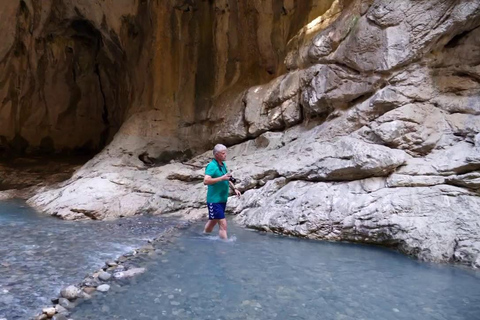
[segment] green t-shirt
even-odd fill
[[[211,185],[208,185],[207,198],[207,203],[226,203],[228,199],[229,191],[229,180],[225,181],[221,181]],[[222,166],[214,159],[206,166],[205,174],[210,176],[213,178],[217,178],[227,173],[227,168],[224,162]]]

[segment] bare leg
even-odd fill
[[[219,221],[218,219],[219,227],[219,237],[226,240],[228,238],[227,235],[227,223],[226,219],[220,219]]]
[[[216,220],[208,220],[204,228],[204,233],[211,233],[213,230],[215,226],[218,222],[218,220],[214,219]]]

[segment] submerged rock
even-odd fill
[[[52,318],[52,320],[68,320],[67,316],[63,314],[59,314],[61,313],[54,315]]]
[[[116,279],[121,279],[130,278],[143,273],[147,270],[144,268],[133,268],[125,271],[115,272],[112,276]]]
[[[49,317],[51,317],[56,314],[56,309],[52,307],[50,308],[45,308],[41,311]]]
[[[68,309],[63,306],[59,304],[55,306],[56,312],[60,314],[67,315],[69,314]]]
[[[107,272],[101,272],[98,277],[99,279],[103,281],[107,281],[111,278],[111,274]]]
[[[92,287],[87,287],[83,288],[83,291],[88,294],[91,294],[96,291],[96,288]]]
[[[106,263],[108,267],[114,267],[118,265],[115,261],[107,261]]]
[[[69,299],[64,298],[60,298],[58,304],[62,307],[69,310],[74,308],[75,306],[76,305],[68,300]],[[58,309],[57,311],[59,312]]]
[[[61,293],[60,293],[62,297],[67,299],[72,300],[76,299],[80,293],[80,289],[75,286],[71,285],[61,290]]]
[[[111,286],[107,284],[103,284],[97,287],[97,291],[101,292],[105,292],[109,291],[110,287]]]

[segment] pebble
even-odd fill
[[[60,298],[58,304],[62,307],[66,309],[72,309],[76,306],[75,305],[71,303],[68,299],[64,298]]]
[[[140,248],[141,251],[149,251],[154,250],[154,249],[153,245],[149,244],[146,245]]]
[[[68,310],[64,307],[58,304],[55,307],[57,313],[60,313],[66,315],[68,314]]]
[[[261,308],[262,308],[261,304],[255,301],[245,300],[243,301],[242,301],[241,305],[244,306],[250,306],[256,308],[256,309]]]
[[[61,296],[70,300],[76,299],[80,290],[75,286],[71,285],[61,290]]]
[[[101,284],[98,280],[94,279],[87,279],[83,281],[82,284],[87,287],[96,287]]]
[[[52,319],[53,320],[68,320],[66,316],[62,314],[55,314]]]
[[[85,292],[84,291],[81,295],[81,298],[85,300],[89,300],[93,297],[91,295]]]
[[[115,279],[120,279],[129,278],[134,276],[145,272],[147,270],[144,268],[133,268],[126,271],[123,271],[117,272],[113,275]]]
[[[118,265],[116,262],[112,261],[107,261],[106,263],[109,267],[113,267]]]
[[[95,287],[86,287],[82,289],[84,290],[83,291],[88,294],[90,294],[94,292],[95,291],[96,291]]]
[[[110,288],[111,287],[107,284],[103,284],[97,287],[97,289],[98,291],[103,292],[107,292]]]
[[[107,281],[111,278],[111,274],[107,272],[101,272],[98,277],[99,279],[103,281]]]
[[[41,311],[49,317],[51,317],[56,313],[56,309],[52,307],[48,308],[41,309],[43,310]]]

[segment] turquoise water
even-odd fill
[[[138,217],[111,222],[88,221],[84,222],[68,222],[37,213],[22,201],[0,201],[0,319],[28,319],[46,306],[52,305],[50,299],[56,297],[62,287],[80,282],[89,273],[103,266],[106,260],[110,260],[143,245],[146,241],[159,235],[175,222],[157,217]]]
[[[386,249],[363,245],[302,240],[249,231],[230,223],[229,232],[234,241],[223,242],[214,236],[201,235],[203,224],[199,224],[184,232],[171,244],[165,246],[165,255],[139,260],[135,264],[148,268],[147,272],[131,281],[113,284],[110,292],[96,294],[94,299],[80,305],[70,317],[76,320],[87,319],[287,319],[385,320],[402,319],[444,320],[480,320],[480,272],[452,266],[423,263]]]

